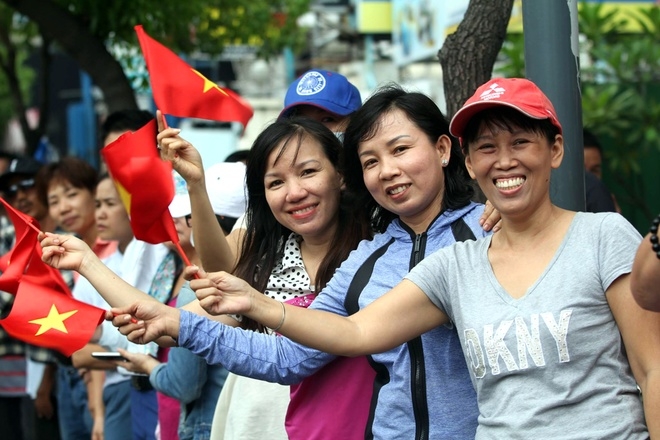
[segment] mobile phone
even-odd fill
[[[93,357],[100,360],[119,361],[126,361],[126,357],[125,359],[119,352],[92,352],[91,355]]]

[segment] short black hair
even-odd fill
[[[513,108],[502,106],[486,108],[473,116],[467,123],[463,132],[463,151],[467,156],[469,153],[469,145],[475,142],[480,134],[480,130],[483,125],[492,131],[502,130],[512,132],[517,128],[539,134],[552,143],[557,135],[560,134],[559,128],[548,119],[538,119],[532,118],[521,112]]]
[[[98,174],[96,169],[90,164],[82,159],[77,157],[67,156],[55,162],[44,165],[37,173],[35,177],[37,190],[42,203],[48,207],[48,189],[51,183],[56,182],[67,182],[73,187],[89,191],[93,196],[98,182]]]
[[[602,153],[602,147],[597,137],[591,131],[584,127],[583,132],[583,144],[584,148],[595,148]]]
[[[137,131],[153,119],[154,119],[154,115],[150,112],[145,110],[129,109],[110,113],[102,124],[99,131],[99,143],[102,148],[105,139],[111,132],[124,131]]]
[[[242,149],[244,150],[238,150],[230,154],[225,158],[224,162],[243,162],[247,163],[247,161],[250,151],[246,149]]]

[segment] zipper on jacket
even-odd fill
[[[425,367],[424,351],[421,336],[408,342],[407,345],[410,357],[411,391],[412,403],[416,429],[415,436],[415,440],[428,440],[429,436],[429,419]],[[426,232],[414,235],[413,246],[410,262],[410,270],[414,267],[424,258],[427,236]]]
[[[413,251],[411,257],[410,265],[410,269],[414,268],[423,258],[423,254],[421,252],[422,242],[423,240],[425,245],[426,232],[415,236],[413,247]]]

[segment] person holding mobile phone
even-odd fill
[[[126,361],[126,358],[122,356],[123,355],[119,352],[93,352],[92,351],[91,356],[96,359],[110,361]]]
[[[227,370],[221,365],[208,365],[204,359],[183,348],[170,348],[160,347],[156,358],[148,355],[128,352],[120,349],[118,354],[123,355],[124,362],[115,363],[137,373],[147,374],[151,384],[158,391],[161,440],[172,440],[174,433],[178,433],[179,440],[206,440],[210,438],[215,406],[228,374]],[[191,240],[192,234],[191,224],[194,220],[190,218],[191,208],[185,182],[175,174],[175,196],[170,208],[181,247],[192,264],[202,264]],[[190,289],[181,272],[174,285],[169,305],[178,307],[183,306],[195,300],[194,292]],[[167,407],[173,398],[181,403],[181,418],[167,417]],[[213,202],[224,194],[216,192],[211,197]],[[228,213],[216,210],[216,216]],[[246,197],[241,185],[241,194]],[[213,206],[221,206],[218,202]],[[224,164],[217,164],[223,168]]]

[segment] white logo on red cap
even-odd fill
[[[502,87],[501,87],[496,83],[494,83],[485,91],[480,95],[480,100],[485,101],[499,98],[506,90]]]
[[[296,91],[298,95],[305,96],[313,95],[318,93],[324,89],[326,85],[326,80],[324,76],[320,73],[315,71],[310,71],[303,76],[300,80],[297,86]]]

